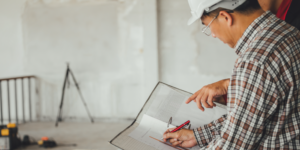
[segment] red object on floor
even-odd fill
[[[41,140],[44,141],[48,141],[50,139],[47,137],[42,137]]]

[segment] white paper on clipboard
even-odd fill
[[[219,105],[223,107],[216,107],[212,109],[207,109],[203,112],[199,109],[195,103],[185,104],[185,102],[192,94],[166,84],[159,82],[153,91],[139,114],[134,122],[127,128],[113,139],[110,143],[115,146],[121,149],[128,150],[138,150],[142,149],[149,150],[158,150],[167,149],[161,145],[161,148],[159,142],[149,138],[147,136],[151,134],[156,137],[160,135],[162,136],[163,133],[167,128],[163,126],[166,125],[171,116],[172,118],[172,125],[178,126],[188,120],[190,120],[192,129],[202,126],[209,123],[214,120],[219,119],[222,115],[226,114],[226,105],[224,108],[221,104]],[[153,124],[149,123],[149,120],[157,123],[154,130]],[[196,146],[190,149],[200,149]],[[149,125],[146,125],[148,121]]]

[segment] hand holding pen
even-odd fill
[[[174,128],[170,130],[168,130],[163,134],[164,142],[167,142],[167,140],[174,146],[178,146],[182,147],[187,148],[193,147],[197,145],[197,143],[196,139],[192,130],[184,129],[182,129],[176,132],[171,133],[170,131],[174,129],[176,128]]]
[[[168,140],[174,146],[186,147],[187,148],[195,146],[197,143],[196,138],[195,140],[194,134],[192,130],[184,129],[182,129],[184,126],[189,124],[190,122],[189,120],[178,127],[177,128],[173,128],[169,129],[164,133],[163,137],[165,142]]]
[[[175,132],[181,129],[185,126],[190,124],[190,120],[187,121],[179,126],[171,130],[170,129],[170,133],[171,133]],[[171,117],[168,124],[167,123],[167,128],[169,128],[169,126],[172,120],[172,117]],[[162,138],[162,140],[163,140],[163,139]]]

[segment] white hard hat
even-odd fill
[[[196,21],[196,20],[200,19],[204,12],[204,11],[208,13],[219,8],[223,8],[227,9],[232,10],[243,4],[246,0],[188,0],[189,5],[191,9],[192,18],[191,16],[190,20],[189,18],[188,25],[190,25]]]

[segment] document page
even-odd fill
[[[173,150],[184,149],[179,147],[178,149],[165,144],[158,141],[156,140],[161,140],[162,142],[163,134],[168,128],[167,127],[167,123],[166,123],[154,118],[147,115],[144,115],[142,120],[140,124],[134,131],[129,134],[129,136],[137,140],[155,148],[159,150]],[[197,147],[192,148],[189,150],[197,150],[199,149],[198,145]],[[172,128],[176,126],[170,125],[169,127]]]
[[[133,124],[128,127],[121,132],[114,138],[109,142],[113,145],[121,149],[128,150],[141,150],[139,149],[148,150],[172,150],[176,148],[170,146],[162,143],[162,138],[163,134],[167,129],[167,124],[172,116],[171,126],[178,126],[182,124],[188,120],[190,120],[191,128],[189,129],[194,129],[202,126],[220,118],[223,115],[227,113],[226,107],[215,107],[212,109],[207,109],[207,107],[203,113],[197,106],[196,103],[192,101],[190,104],[185,104],[185,102],[192,94],[161,82],[159,82],[149,97],[139,113]],[[198,145],[190,149],[195,150],[199,149]]]
[[[152,117],[160,120],[164,122],[165,122],[169,121],[170,117],[175,115],[178,111],[181,106],[183,101],[188,98],[180,93],[165,85],[162,85],[159,90],[149,109],[146,114]]]
[[[219,119],[222,115],[226,114],[227,110],[223,108],[217,107],[212,108],[214,109],[210,109],[206,108],[204,112],[201,111],[193,101],[188,104],[185,104],[185,101],[190,97],[185,95],[184,95],[166,85],[163,85],[159,90],[148,111],[146,114],[152,117],[160,120],[167,123],[169,120],[171,116],[172,118],[172,124],[178,126],[187,121],[188,120],[190,120],[192,129],[202,126],[211,122],[211,121]]]

